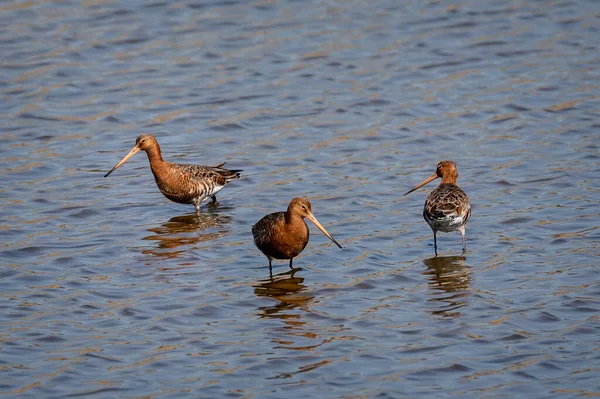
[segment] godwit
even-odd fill
[[[241,170],[230,170],[222,168],[224,163],[214,166],[205,166],[189,164],[180,164],[163,161],[159,145],[155,137],[149,134],[142,134],[136,139],[136,143],[132,150],[103,177],[108,176],[139,151],[145,151],[148,157],[151,169],[158,187],[162,194],[170,200],[178,203],[193,204],[198,212],[202,201],[209,197],[216,203],[216,194],[229,182],[239,178]]]
[[[459,231],[462,237],[463,255],[466,251],[465,232],[466,224],[471,214],[471,206],[468,198],[464,191],[457,185],[458,173],[456,168],[456,164],[452,161],[442,161],[438,163],[436,171],[428,178],[407,192],[405,196],[437,178],[442,178],[440,185],[428,195],[424,205],[423,216],[425,220],[429,225],[433,232],[434,238],[434,247],[435,253],[437,256],[437,242],[436,235],[438,231],[445,232]]]
[[[269,214],[265,216],[252,227],[254,242],[258,249],[268,258],[270,270],[272,270],[272,259],[290,260],[289,265],[291,270],[293,258],[299,255],[304,249],[308,243],[310,234],[308,226],[303,219],[307,218],[313,223],[331,240],[340,248],[342,247],[326,230],[318,221],[312,213],[310,202],[306,199],[301,197],[297,197],[292,200],[289,205],[286,212],[278,212]]]

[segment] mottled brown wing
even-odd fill
[[[288,224],[285,219],[286,212],[278,212],[267,215],[254,225],[252,229],[255,245],[268,257],[274,259],[290,259],[299,255],[307,245],[310,237],[310,232],[305,222],[300,218],[294,219],[294,223]]]
[[[188,164],[177,164],[177,166],[183,173],[189,174],[191,179],[201,183],[211,182],[219,186],[223,186],[230,181],[239,178],[241,170],[230,170],[222,168],[218,166],[213,167],[211,166],[207,166]]]
[[[426,212],[434,218],[442,218],[462,215],[465,223],[470,216],[471,210],[470,202],[465,192],[456,185],[452,184],[443,184],[429,194],[425,204],[424,211]]]
[[[275,212],[267,215],[260,219],[257,223],[252,226],[252,232],[255,244],[259,250],[268,257],[277,259],[281,259],[284,255],[279,253],[273,246],[274,236],[276,228],[279,224],[283,224],[285,220],[285,212]]]

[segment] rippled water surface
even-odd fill
[[[600,111],[600,3],[596,1],[236,1],[221,2],[11,1],[0,2],[1,96],[0,157],[0,391],[5,398],[212,398],[587,397],[600,395],[599,151]],[[220,205],[194,214],[194,206],[171,203],[156,188],[145,154],[139,154],[106,179],[102,176],[133,147],[137,134],[155,134],[168,161],[214,165],[225,160],[232,169],[243,169],[244,178],[231,183],[219,194]],[[311,241],[291,272],[286,262],[276,261],[270,280],[267,259],[253,246],[250,227],[266,213],[283,210],[294,196],[308,196],[319,220],[344,247],[341,251],[311,225]],[[439,257],[433,257],[433,237],[420,212],[433,183],[405,197],[403,193],[430,175],[441,159],[454,159],[474,209],[467,230],[467,253],[461,257],[460,233],[438,235]]]

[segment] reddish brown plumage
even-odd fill
[[[268,258],[270,268],[273,259],[290,259],[289,265],[291,269],[293,258],[299,255],[304,249],[308,243],[310,234],[308,227],[303,218],[308,218],[329,238],[339,247],[342,248],[340,244],[329,234],[313,215],[310,202],[304,198],[299,197],[293,199],[290,203],[286,212],[279,212],[268,214],[258,221],[252,228],[254,242],[258,249]]]
[[[227,183],[240,177],[241,170],[229,170],[222,167],[225,163],[214,166],[207,166],[188,164],[179,164],[164,161],[162,157],[160,147],[156,139],[152,135],[144,134],[136,138],[136,143],[132,150],[113,168],[105,176],[109,175],[139,151],[145,151],[148,157],[151,169],[158,187],[162,194],[170,200],[178,203],[191,204],[199,211],[201,202],[210,196],[215,203],[217,194]]]
[[[442,178],[440,185],[428,195],[424,205],[423,216],[425,220],[433,231],[434,237],[434,249],[437,256],[437,231],[445,232],[460,231],[462,238],[463,254],[466,250],[465,234],[466,228],[466,224],[471,214],[471,207],[470,202],[465,192],[457,185],[458,173],[456,168],[456,164],[452,161],[441,161],[438,164],[435,172],[428,178],[407,192],[406,195],[412,192],[437,178]]]

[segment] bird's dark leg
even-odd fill
[[[463,255],[465,254],[466,250],[466,243],[465,234],[462,230],[461,232],[462,238],[463,251]]]
[[[271,281],[273,277],[272,272],[272,262],[270,258],[269,261],[269,267],[270,275]]]
[[[436,257],[438,255],[437,250],[437,241],[436,234],[437,232],[435,231],[433,232],[434,236],[434,249]]]
[[[290,262],[289,265],[290,269],[294,270],[293,269],[292,264],[293,258],[290,258]]]
[[[211,198],[211,202],[207,205],[210,207],[214,207],[218,206],[218,201],[217,203],[216,195],[213,195],[209,198]]]

